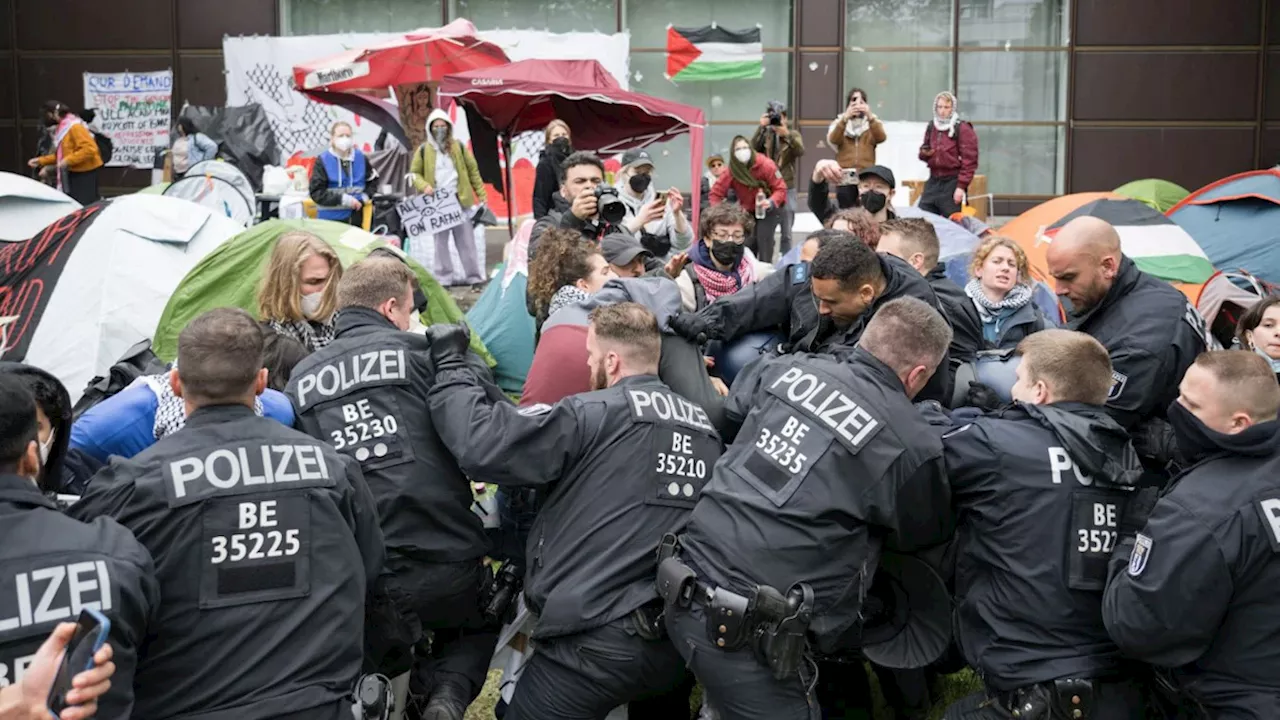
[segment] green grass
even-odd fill
[[[958,673],[941,677],[934,687],[938,699],[933,708],[930,715],[931,720],[938,720],[950,704],[982,688],[975,674],[969,668]],[[499,697],[499,686],[502,670],[492,670],[480,695],[467,711],[464,720],[493,720],[493,709]],[[872,691],[875,704],[874,716],[876,720],[890,720],[894,714],[886,707],[877,682],[872,674]],[[693,694],[694,708],[701,702],[700,687]]]

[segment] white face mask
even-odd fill
[[[301,309],[305,317],[313,319],[320,309],[323,296],[323,291],[307,294],[303,294],[301,298]]]
[[[749,148],[741,148],[734,151],[735,158],[741,163],[745,164],[749,162],[751,158],[751,152]]]
[[[348,136],[340,136],[334,140],[333,145],[337,150],[344,153],[352,147],[352,138]]]
[[[39,443],[39,454],[42,467],[47,464],[50,453],[56,437],[56,432],[51,431],[49,438],[45,443]]]

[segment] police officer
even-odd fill
[[[827,654],[859,645],[861,601],[875,572],[881,546],[908,551],[946,541],[952,527],[940,440],[911,404],[944,357],[952,333],[939,313],[921,300],[901,297],[880,307],[847,360],[807,355],[760,360],[735,382],[726,409],[740,439],[728,448],[698,501],[672,558],[659,565],[659,587],[667,601],[667,625],[673,641],[706,688],[709,701],[722,718],[817,718],[812,672],[803,653],[805,636],[816,638],[817,650]]]
[[[266,388],[262,330],[243,310],[222,308],[198,316],[178,338],[178,368],[171,374],[173,391],[184,400],[188,414],[185,426],[130,460],[116,459],[91,482],[88,493],[70,512],[78,518],[109,516],[129,527],[154,556],[162,599],[136,671],[136,717],[233,717],[248,720],[336,720],[351,715],[350,694],[360,672],[364,598],[384,556],[373,503],[357,466],[315,439],[254,414],[254,400]]]
[[[986,685],[986,691],[952,705],[947,718],[1003,718],[1032,704],[1050,717],[1071,718],[1076,709],[1092,720],[1141,718],[1143,706],[1139,686],[1124,673],[1119,650],[1110,639],[1102,622],[1101,595],[1125,506],[1141,467],[1126,433],[1102,408],[1112,379],[1110,362],[1104,346],[1084,333],[1054,329],[1032,334],[1019,343],[1013,406],[952,429],[943,436],[946,464],[958,520],[955,627],[959,646]]]
[[[1200,355],[1182,378],[1179,398],[1168,409],[1179,451],[1190,467],[1176,478],[1151,511],[1147,521],[1132,523],[1141,532],[1123,539],[1112,559],[1102,612],[1109,633],[1125,654],[1172,672],[1158,671],[1157,687],[1176,691],[1185,718],[1280,718],[1280,599],[1275,592],[1280,583],[1280,391],[1267,361],[1250,351],[1214,351]]]
[[[1111,358],[1113,380],[1106,400],[1109,413],[1132,434],[1140,456],[1151,471],[1162,469],[1170,460],[1154,450],[1156,442],[1147,439],[1152,434],[1160,438],[1166,409],[1177,395],[1177,384],[1198,354],[1205,350],[1207,337],[1204,320],[1183,294],[1164,281],[1142,272],[1121,250],[1119,234],[1108,222],[1089,215],[1072,219],[1057,232],[1045,256],[1059,296],[1070,306],[1068,328],[1090,334],[1106,347]]]
[[[424,336],[405,332],[414,309],[411,286],[412,271],[402,262],[388,258],[369,258],[347,269],[339,286],[335,341],[298,364],[286,390],[297,409],[301,429],[359,463],[377,502],[388,558],[376,592],[368,632],[367,664],[393,677],[394,653],[403,645],[421,641],[425,629],[434,630],[432,639],[417,648],[410,685],[412,711],[432,720],[459,720],[482,686],[497,639],[497,628],[483,622],[479,599],[487,542],[482,521],[470,508],[474,502],[470,483],[440,439],[425,402],[434,374],[428,358],[429,343]]]
[[[111,689],[99,699],[98,718],[109,720],[130,718],[134,703],[133,681],[138,649],[147,637],[148,623],[160,598],[150,554],[127,529],[104,517],[87,524],[64,516],[35,484],[44,464],[39,449],[35,399],[21,380],[9,373],[0,374],[0,687],[20,683],[42,642],[60,622],[76,622],[83,607],[101,611],[112,623],[109,639],[117,668]]]
[[[525,598],[540,618],[533,634],[536,650],[524,671],[506,718],[595,719],[628,701],[670,689],[684,677],[680,656],[661,631],[661,604],[655,591],[656,564],[654,550],[662,536],[686,518],[722,449],[705,411],[672,391],[656,377],[662,338],[654,314],[640,304],[627,302],[597,308],[592,314],[586,340],[595,391],[566,398],[554,406],[538,405],[521,409],[489,398],[464,360],[467,338],[461,327],[438,326],[428,329],[438,376],[430,397],[431,413],[445,441],[468,472],[502,485],[556,485],[539,514],[529,541]]]
[[[846,354],[851,351],[871,318],[883,305],[899,297],[916,297],[938,310],[938,298],[922,276],[899,258],[878,254],[849,232],[823,229],[809,237],[821,244],[812,262],[788,265],[730,295],[722,297],[697,313],[682,313],[669,321],[673,330],[686,338],[730,341],[750,332],[779,328],[788,339],[786,351],[801,353]],[[929,386],[923,391],[922,399],[947,400],[949,373],[931,374]]]

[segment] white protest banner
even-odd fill
[[[170,136],[173,79],[171,70],[140,73],[83,73],[84,107],[94,109],[96,113],[95,127],[113,142],[113,150],[109,166],[153,167],[155,149],[168,148]]]
[[[462,223],[464,219],[464,214],[455,192],[440,190],[433,194],[418,195],[408,198],[397,205],[397,210],[405,233],[412,246],[412,240],[453,228]]]

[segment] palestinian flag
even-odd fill
[[[739,31],[729,30],[714,24],[706,27],[688,28],[668,27],[667,42],[667,64],[666,77],[673,81],[712,81],[762,78],[764,69],[760,27]]]

